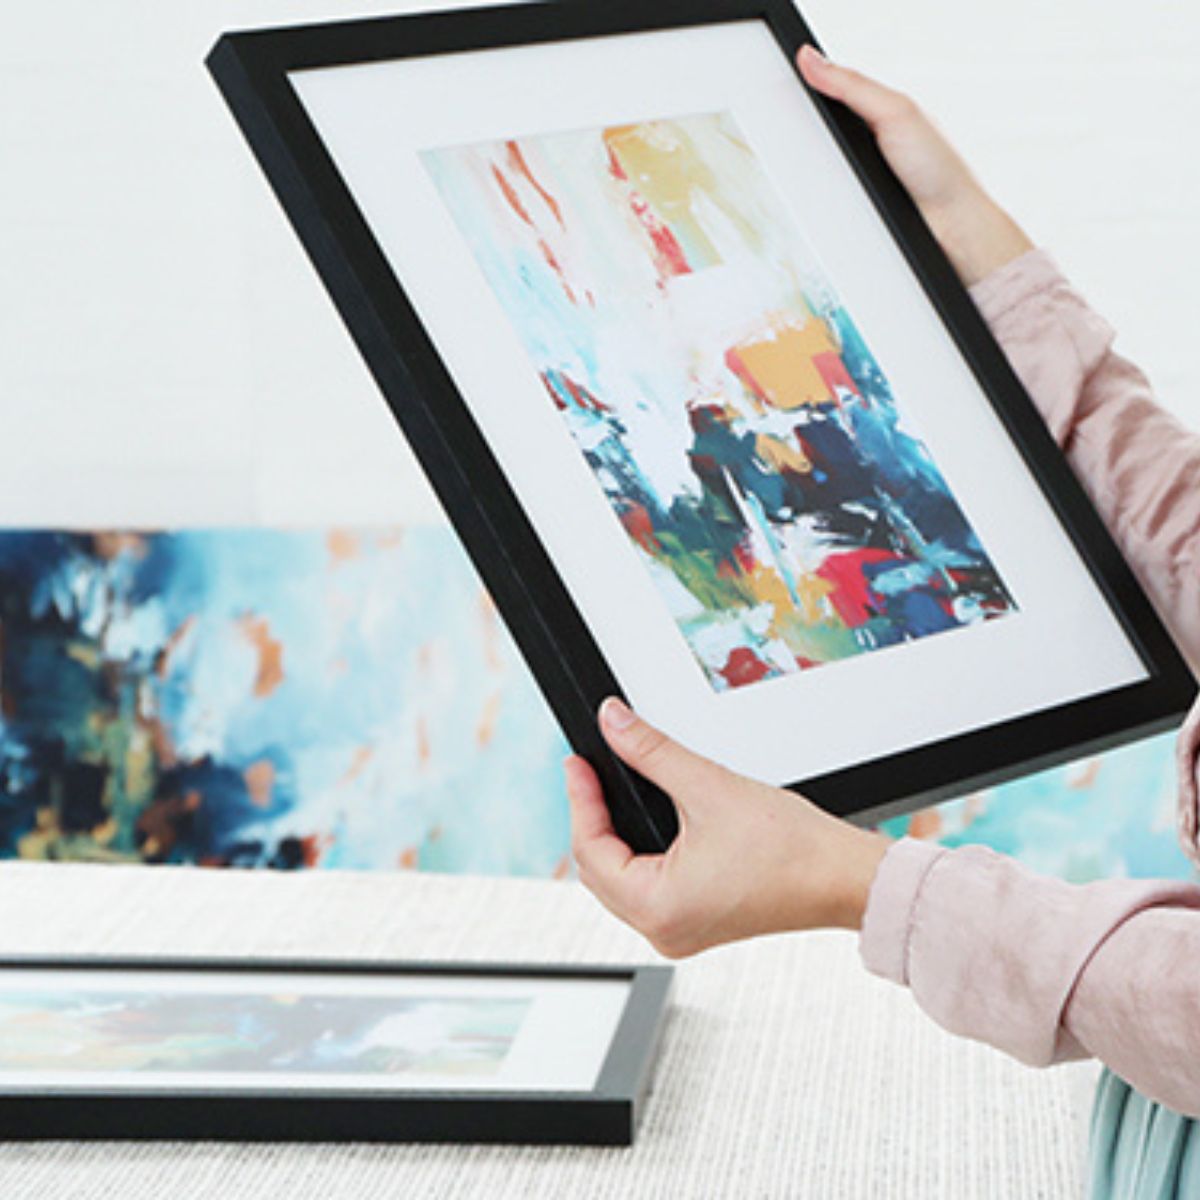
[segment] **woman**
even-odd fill
[[[906,838],[895,841],[845,823],[793,794],[736,775],[670,741],[613,698],[600,709],[601,730],[617,755],[672,796],[680,815],[680,835],[666,855],[636,856],[614,833],[595,772],[578,756],[566,762],[576,858],[581,878],[604,904],[672,958],[756,934],[829,927],[859,929],[863,963],[874,973],[910,987],[923,1009],[950,1031],[985,1041],[1034,1066],[1095,1055],[1105,1066],[1092,1117],[1091,1195],[1131,1197],[1200,1194],[1200,1062],[1200,887],[1174,882],[1108,881],[1078,886],[1039,876],[984,847],[945,848]],[[1193,665],[1200,657],[1200,441],[1155,404],[1143,375],[1111,350],[1112,331],[1071,289],[1051,261],[983,190],[959,157],[910,100],[805,48],[798,62],[812,88],[847,105],[866,121],[999,340],[1106,521]],[[1198,864],[1196,760],[1200,746],[1200,705],[1179,736],[1180,836],[1185,850]]]

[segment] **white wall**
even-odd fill
[[[436,518],[438,508],[201,64],[217,33],[226,28],[412,9],[420,4],[297,0],[103,0],[59,0],[45,5],[4,0],[0,57],[0,525],[326,524]],[[1157,0],[1033,0],[810,0],[804,11],[831,52],[918,94],[1035,237],[1051,246],[1153,378],[1163,400],[1200,426],[1200,372],[1193,349],[1200,326],[1195,278],[1200,267],[1200,167],[1193,147],[1200,108],[1200,7]]]

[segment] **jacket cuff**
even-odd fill
[[[947,848],[937,844],[905,837],[893,843],[881,859],[870,888],[859,940],[860,957],[870,972],[902,985],[908,984],[908,946],[919,893],[931,868],[947,852]]]
[[[987,323],[993,325],[1008,312],[1034,296],[1066,283],[1065,277],[1048,250],[1039,247],[1029,250],[992,272],[969,289],[969,294]]]

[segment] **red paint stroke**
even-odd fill
[[[861,394],[848,372],[844,362],[840,355],[832,351],[826,351],[812,356],[811,361],[840,408],[841,400],[837,389],[842,388],[861,398]]]
[[[732,649],[725,664],[718,672],[732,689],[757,682],[770,675],[770,667],[749,648],[743,646]]]
[[[359,535],[352,531],[343,529],[334,529],[327,532],[326,541],[331,560],[336,564],[352,560],[360,555],[361,550]]]
[[[724,359],[725,365],[740,381],[761,405],[769,405],[770,400],[761,388],[736,347],[731,347],[725,352]]]
[[[655,535],[652,518],[646,506],[633,500],[620,514],[621,523],[633,541],[644,550],[655,555],[661,552],[661,547]]]
[[[759,564],[754,552],[753,546],[747,541],[738,541],[734,548],[734,556],[741,571],[747,574],[752,573]]]
[[[537,244],[539,251],[558,279],[570,303],[577,303],[576,297],[557,258],[540,232],[536,223],[522,204],[515,190],[504,174],[496,165],[492,163],[491,172],[506,201],[521,221],[538,233]]]
[[[540,372],[540,377],[556,408],[560,411],[568,411],[572,403],[580,410],[607,414],[612,412],[612,408],[601,400],[585,386],[577,382],[564,372],[555,370]]]
[[[900,563],[906,561],[891,552],[870,548],[862,548],[828,556],[815,573],[834,587],[829,597],[839,617],[851,628],[860,627],[879,612],[863,568],[869,564],[885,562]]]
[[[627,182],[629,177],[615,152],[611,142],[606,142],[609,166],[610,171],[616,179],[623,182]]]
[[[656,214],[651,206],[629,182],[629,177],[613,147],[610,143],[607,148],[610,171],[616,179],[626,184],[626,193],[635,218],[649,237],[653,250],[654,261],[661,285],[671,278],[691,273],[692,270],[681,245],[667,224]]]
[[[530,227],[536,229],[536,225],[522,204],[516,192],[500,169],[494,163],[491,168],[492,174],[505,199],[520,220]]]
[[[518,143],[514,140],[509,140],[506,144],[510,166],[526,178],[530,184],[542,198],[557,219],[559,226],[565,230],[565,223],[560,206],[549,191],[534,176],[525,159]]]

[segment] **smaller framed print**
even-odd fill
[[[597,766],[617,831],[637,850],[663,850],[678,828],[672,803],[610,753],[595,724],[598,704],[617,693],[672,737],[739,773],[800,792],[837,815],[870,821],[1168,727],[1188,708],[1195,681],[940,247],[858,117],[804,86],[794,56],[815,38],[791,0],[559,0],[223,35],[207,63],[573,747]]]
[[[648,1090],[672,980],[671,968],[481,964],[18,957],[0,959],[0,1129],[5,1139],[388,1141],[631,1144]]]

